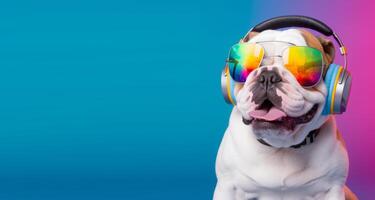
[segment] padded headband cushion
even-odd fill
[[[294,15],[291,15],[287,16],[283,16],[272,18],[263,22],[262,22],[254,27],[251,31],[258,32],[260,32],[269,29],[277,29],[289,27],[295,27],[308,28],[319,32],[327,36],[329,36],[333,35],[333,31],[332,30],[329,26],[322,22],[316,19],[310,17],[304,16]]]

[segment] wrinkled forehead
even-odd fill
[[[266,55],[273,55],[271,54],[277,55],[281,54],[283,50],[289,46],[293,45],[300,46],[307,46],[307,42],[306,41],[302,35],[301,32],[296,29],[289,29],[287,30],[282,31],[272,30],[267,30],[260,33],[249,40],[248,42],[253,43],[258,43],[264,47]]]

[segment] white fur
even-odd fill
[[[341,141],[337,140],[337,131],[334,118],[321,115],[327,91],[323,81],[313,88],[307,89],[300,86],[292,74],[283,67],[282,59],[277,57],[270,57],[263,60],[262,67],[272,68],[277,66],[281,72],[282,80],[282,86],[287,93],[278,90],[277,94],[282,97],[282,110],[290,116],[301,116],[310,110],[314,104],[320,104],[317,113],[311,121],[305,124],[298,125],[293,132],[289,133],[285,130],[274,130],[256,131],[250,126],[245,125],[242,121],[242,117],[250,119],[249,112],[255,109],[256,105],[251,100],[252,95],[249,89],[259,75],[258,70],[254,70],[247,79],[244,86],[237,94],[237,106],[233,108],[228,126],[219,149],[216,164],[216,172],[218,181],[214,196],[214,200],[230,200],[234,199],[243,200],[247,199],[260,200],[306,200],[319,199],[344,200],[344,187],[348,171],[348,160],[347,153]],[[274,41],[281,41],[293,43],[299,46],[306,46],[306,42],[300,32],[294,29],[282,31],[265,31],[252,38],[249,42]],[[263,43],[266,53],[266,57],[282,53],[285,48],[290,46],[286,43]],[[297,149],[285,148],[302,142],[309,132],[320,127],[320,133],[314,142]],[[260,137],[274,147],[266,146],[257,142]]]

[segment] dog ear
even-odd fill
[[[319,37],[317,37],[310,32],[304,29],[299,29],[299,30],[304,38],[308,46],[315,48],[321,51],[322,52],[324,61],[327,67],[333,62],[335,55],[335,49],[333,43],[329,40],[323,37],[317,36]]]
[[[335,48],[331,40],[327,39],[323,37],[317,37],[317,38],[321,44],[323,48],[326,58],[326,62],[328,65],[332,63],[335,57]]]
[[[247,35],[246,36],[246,37],[240,40],[239,43],[241,43],[248,42],[250,39],[259,34],[259,32],[251,32]]]

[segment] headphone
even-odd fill
[[[264,21],[250,29],[243,38],[242,41],[248,41],[250,32],[261,32],[268,29],[277,29],[289,27],[299,27],[312,29],[327,36],[332,36],[339,45],[340,52],[344,59],[344,67],[335,63],[330,64],[324,76],[324,81],[327,87],[328,92],[322,114],[324,115],[335,114],[340,114],[345,111],[348,103],[352,79],[350,74],[347,69],[347,54],[345,46],[338,36],[329,26],[318,20],[310,17],[304,16],[290,15],[292,16],[283,16],[277,17]],[[236,101],[234,93],[237,82],[232,79],[230,75],[228,66],[226,65],[222,71],[221,82],[222,93],[226,102],[230,104],[236,105]]]

